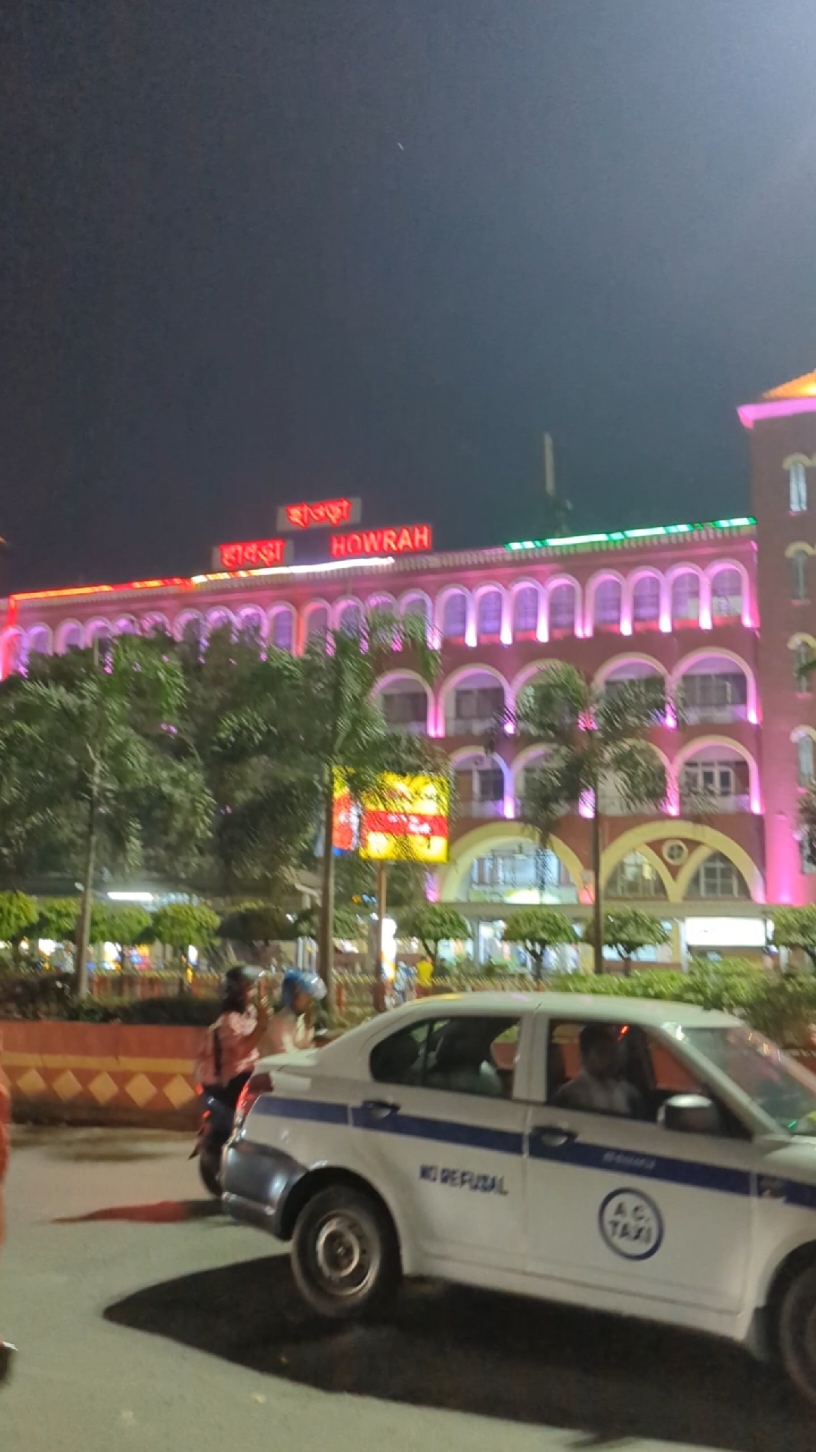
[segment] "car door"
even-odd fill
[[[704,1135],[666,1130],[658,1120],[660,1104],[676,1092],[707,1092],[684,1062],[679,1047],[663,1035],[621,1022],[613,1027],[617,1035],[640,1034],[649,1054],[644,1066],[652,1084],[634,1085],[642,1119],[550,1102],[532,1107],[528,1127],[528,1172],[526,1225],[530,1273],[574,1286],[593,1287],[631,1297],[677,1302],[717,1312],[734,1313],[742,1307],[751,1246],[755,1151],[748,1135],[723,1106],[722,1133]],[[537,1026],[548,1061],[545,1097],[552,1101],[580,1073],[579,1040],[585,1024],[578,1020],[547,1021],[543,1014]]]
[[[517,1066],[522,1042],[531,1028],[531,1016],[514,1013],[446,1013],[441,1005],[420,1021],[379,1040],[370,1054],[371,1077],[352,1110],[352,1123],[361,1134],[356,1162],[369,1164],[373,1180],[387,1186],[409,1215],[421,1252],[443,1270],[441,1262],[523,1269],[524,1177],[523,1149],[527,1108],[520,1095]]]

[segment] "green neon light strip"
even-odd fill
[[[694,524],[679,524],[642,528],[606,533],[600,533],[569,537],[558,537],[509,543],[504,546],[509,550],[526,550],[544,548],[556,549],[588,544],[612,542],[618,543],[626,540],[691,533],[715,528],[720,529],[742,528],[755,525],[757,521],[752,517],[745,517]]]

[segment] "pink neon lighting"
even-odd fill
[[[477,634],[475,620],[471,620],[467,623],[464,637],[465,645],[472,648],[476,647],[477,643]]]
[[[816,397],[808,398],[790,399],[756,403],[740,406],[737,411],[741,422],[746,429],[752,429],[756,421],[776,417],[781,417],[810,412],[816,412]]]
[[[592,792],[584,792],[581,797],[578,804],[578,810],[581,817],[587,819],[591,819],[594,814],[594,800]]]
[[[713,622],[711,605],[710,601],[704,602],[700,602],[699,625],[702,630],[711,630]]]
[[[502,645],[509,645],[513,643],[513,633],[512,624],[509,620],[505,620],[502,624],[500,637]]]
[[[503,803],[503,814],[506,819],[515,819],[515,799],[511,796],[505,796]]]
[[[672,629],[672,623],[670,611],[667,607],[661,607],[659,618],[659,628],[662,633],[671,633]]]

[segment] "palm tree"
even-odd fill
[[[318,968],[328,987],[331,981],[334,884],[333,829],[335,779],[338,771],[344,776],[355,799],[378,794],[383,774],[447,770],[426,738],[403,734],[390,728],[372,695],[379,678],[394,662],[396,650],[410,652],[412,666],[429,684],[439,671],[439,653],[427,646],[425,621],[411,615],[398,620],[386,611],[370,611],[357,629],[337,631],[309,645],[302,660],[302,716],[305,754],[320,790],[323,846],[321,905],[318,944]]]
[[[541,765],[527,775],[521,815],[535,828],[544,846],[560,814],[580,808],[591,816],[591,853],[593,884],[593,945],[595,973],[603,972],[603,910],[600,871],[601,847],[601,794],[604,786],[614,784],[625,810],[654,810],[664,802],[666,793],[665,769],[643,735],[665,719],[666,699],[663,678],[651,677],[616,684],[613,691],[598,690],[572,665],[556,663],[548,667],[538,682],[524,691],[514,718],[521,743],[541,745],[546,749]]]
[[[185,702],[185,682],[178,660],[161,639],[122,637],[110,647],[103,662],[97,648],[33,660],[29,674],[0,689],[0,756],[16,784],[16,810],[25,815],[27,802],[33,809],[28,828],[28,849],[52,850],[59,843],[70,866],[81,875],[82,889],[77,927],[76,988],[80,995],[87,993],[87,961],[95,874],[101,861],[132,870],[141,864],[152,840],[181,862],[210,829],[211,799],[195,759],[179,757],[174,736]]]

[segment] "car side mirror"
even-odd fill
[[[695,1094],[677,1094],[666,1100],[659,1112],[658,1121],[668,1130],[686,1133],[709,1134],[721,1133],[722,1128],[720,1114],[715,1104],[707,1097]]]

